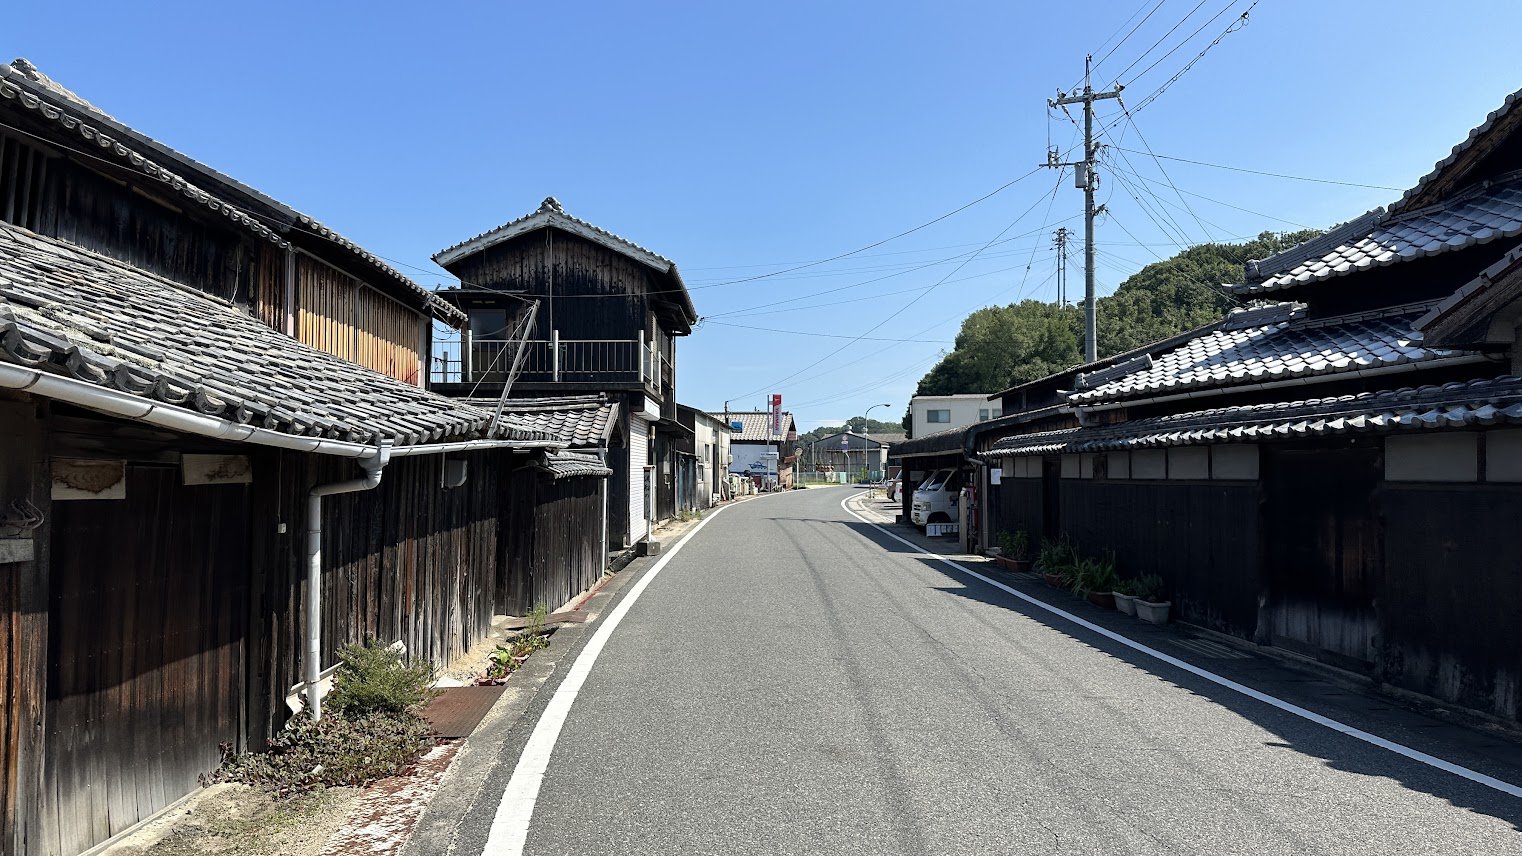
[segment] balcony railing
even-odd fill
[[[640,383],[658,395],[671,384],[670,367],[659,353],[640,340],[528,340],[517,383],[551,383],[629,385]],[[516,352],[517,341],[494,339],[474,339],[464,343],[444,343],[435,347],[429,376],[432,382],[446,384],[505,383]]]

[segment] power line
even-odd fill
[[[715,285],[731,285],[755,281],[839,260],[869,250],[919,231],[944,220],[978,204],[996,195],[1040,171],[1040,167],[1011,180],[978,198],[940,216],[912,228],[854,250],[827,258],[806,263],[767,274],[762,274],[728,281]]]
[[[753,311],[738,311],[705,316],[705,320],[734,317],[754,317],[760,315],[791,313],[875,300],[921,290],[921,285],[910,288],[868,295],[860,297],[780,309]],[[964,277],[948,280],[947,285],[979,279],[1021,269],[1020,265],[1014,265]],[[1044,260],[1050,256],[1044,256],[1039,260]]]
[[[1126,107],[1123,98],[1117,98],[1117,103],[1120,107],[1124,116],[1129,120],[1129,127],[1134,129],[1146,150],[1152,157],[1161,174],[1190,215],[1199,225],[1208,241],[1212,237],[1204,222],[1183,197],[1160,161],[1152,151],[1152,147],[1134,118]],[[1122,157],[1127,157],[1124,151]]]
[[[1098,60],[1093,64],[1093,69],[1096,69],[1137,32],[1164,4],[1167,0],[1159,0],[1156,4],[1127,34]],[[1150,0],[1145,0],[1142,5],[1101,44],[1099,50],[1103,50],[1106,44],[1122,29],[1144,9]],[[1076,88],[1076,84],[1069,88]]]
[[[1233,166],[1174,156],[1152,154],[1151,156],[1157,159],[1187,163],[1194,165],[1264,176],[1300,181],[1380,190],[1399,191],[1403,188],[1338,180],[1301,176]],[[1111,146],[1118,150],[1141,154],[1135,150],[1126,149],[1117,145]]]
[[[1289,220],[1249,209],[1184,189],[1182,193],[1216,204],[1256,216],[1273,220],[1303,229],[1314,229],[1317,227],[1295,221]],[[1154,184],[1161,184],[1155,180],[1129,172],[1132,177],[1142,181]],[[1124,171],[1112,163],[1111,167],[1119,173]]]
[[[805,367],[773,383],[734,397],[741,398],[761,392],[786,382],[840,353],[860,339],[880,328],[889,321],[906,311],[926,295],[946,282],[949,278],[977,257],[975,253],[938,281],[925,289],[898,309],[862,333],[857,339],[847,342],[840,347]],[[1041,203],[1038,199],[985,244],[982,250],[991,246]]]
[[[1185,16],[1176,23],[1155,42],[1118,74],[1114,78],[1116,82],[1126,77],[1130,70],[1143,60],[1160,45],[1201,8],[1209,0],[1200,0]]]
[[[1159,97],[1169,88],[1186,74],[1213,48],[1220,43],[1228,35],[1245,27],[1249,20],[1249,14],[1259,1],[1253,0],[1245,11],[1177,72],[1150,94],[1141,100],[1134,109],[1139,112]]]
[[[1192,32],[1172,48],[1132,78],[1132,82],[1143,78],[1151,71],[1181,48],[1211,24],[1217,20],[1234,6],[1237,0],[1229,0],[1226,6]]]
[[[844,334],[834,334],[828,333],[763,327],[713,320],[706,320],[702,323],[764,332],[838,339],[849,338],[855,341],[875,341],[904,343],[947,344],[946,340],[928,340],[862,336],[854,337]]]
[[[749,307],[718,313],[708,317],[721,317],[800,301],[828,294],[849,290],[951,262],[964,257],[978,254],[976,250],[969,253],[963,253],[926,263],[920,266],[855,283],[812,292],[810,294],[781,299]],[[1037,229],[996,242],[993,246],[1009,243],[1037,234]]]

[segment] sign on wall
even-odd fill
[[[769,476],[776,476],[778,456],[775,447],[748,443],[731,445],[731,451],[729,472],[739,474]]]

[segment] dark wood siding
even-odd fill
[[[549,330],[559,328],[561,339],[638,339],[647,322],[647,291],[654,287],[652,271],[643,264],[575,236],[545,230],[497,245],[449,266],[467,286],[521,292],[542,299],[534,338],[549,339]]]
[[[422,384],[419,359],[426,345],[421,313],[306,255],[297,255],[298,278],[294,305],[288,305],[285,283],[286,252],[270,241],[232,227],[221,215],[200,210],[186,200],[163,197],[162,187],[139,174],[104,164],[82,165],[78,156],[0,129],[0,219],[122,261],[225,300],[249,306],[253,314],[274,329],[285,332],[287,312],[295,314],[297,339],[321,350],[410,383]]]
[[[129,463],[126,500],[61,501],[53,504],[45,781],[43,790],[45,851],[71,853],[85,849],[149,816],[197,786],[197,777],[219,765],[219,743],[239,745],[243,722],[244,604],[248,571],[248,489],[237,485],[182,487],[178,467]]]
[[[1384,484],[1379,495],[1384,518],[1384,577],[1377,600],[1380,623],[1380,661],[1376,676],[1392,684],[1507,718],[1522,719],[1522,644],[1518,644],[1518,616],[1522,611],[1522,543],[1516,536],[1517,521],[1522,518],[1522,485]]]
[[[34,796],[40,792],[43,766],[41,735],[33,726],[45,717],[48,609],[46,600],[48,559],[47,529],[35,531],[33,562],[0,565],[0,853],[26,852],[26,841],[40,830],[41,804]],[[51,517],[41,414],[31,402],[0,401],[0,449],[0,494],[7,502],[28,498],[47,518]]]
[[[991,487],[991,491],[997,493],[997,499],[992,501],[999,514],[993,523],[993,543],[997,544],[997,536],[1001,531],[1014,532],[1023,531],[1027,533],[1031,559],[1035,558],[1043,534],[1042,481],[1036,478],[1023,478],[1003,477],[1000,485]]]
[[[104,166],[113,179],[79,163],[78,156],[64,154],[43,144],[0,130],[0,215],[8,222],[123,261],[206,292],[224,300],[249,300],[257,278],[254,271],[258,257],[250,241],[243,235],[211,218],[220,215],[189,216],[186,210],[150,194],[125,187],[117,177],[130,174]]]
[[[553,611],[593,585],[601,577],[606,563],[602,551],[602,509],[606,478],[572,478],[553,480],[532,468],[514,470],[505,488],[503,527],[504,550],[497,585],[499,609],[506,614],[524,615],[539,605]]]
[[[1061,528],[1085,554],[1100,555],[1113,549],[1122,576],[1157,574],[1165,580],[1180,619],[1248,638],[1254,638],[1261,587],[1259,567],[1259,488],[1253,484],[1061,479],[1059,483]]]
[[[324,498],[323,643],[324,666],[332,665],[338,646],[370,637],[405,644],[409,658],[444,664],[487,635],[493,613],[493,588],[498,560],[498,481],[507,453],[481,452],[467,455],[468,478],[464,486],[446,491],[440,487],[441,455],[398,458],[386,468],[380,485],[373,490]],[[269,611],[260,633],[270,666],[259,673],[257,696],[268,709],[259,710],[257,730],[265,736],[282,726],[290,714],[281,701],[302,675],[305,561],[305,498],[311,486],[358,477],[359,470],[352,461],[280,453],[265,470],[281,500],[268,508],[286,508],[287,533],[277,535],[274,517],[260,525],[267,543],[259,549],[269,557],[263,583]]]

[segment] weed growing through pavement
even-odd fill
[[[549,637],[545,630],[547,611],[544,605],[540,603],[529,613],[529,624],[512,639],[499,644],[490,656],[487,668],[481,682],[487,684],[498,684],[503,682],[527,660],[534,652],[548,647],[550,643]]]

